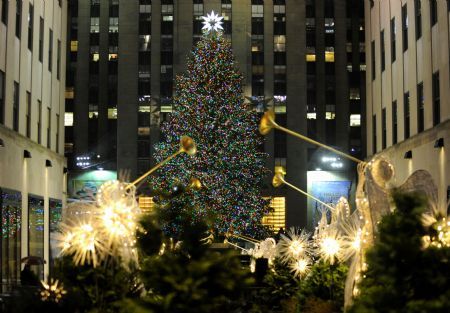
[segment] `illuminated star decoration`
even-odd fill
[[[205,16],[202,17],[204,26],[203,26],[202,30],[204,30],[208,33],[212,31],[218,32],[219,30],[223,30],[222,23],[222,21],[223,17],[218,15],[213,11],[212,12],[205,17]]]
[[[64,288],[63,284],[58,281],[52,278],[47,282],[42,280],[41,283],[41,293],[40,291],[41,299],[42,301],[47,302],[45,301],[58,303],[67,292]]]

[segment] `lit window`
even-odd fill
[[[334,120],[335,118],[335,112],[326,112],[325,116],[326,120]]]
[[[66,112],[64,118],[64,126],[73,126],[73,112]]]
[[[93,111],[89,112],[89,119],[97,119],[98,117],[98,111]]]
[[[138,135],[141,136],[149,136],[150,134],[150,127],[138,127]]]
[[[286,36],[284,35],[276,35],[278,36],[274,36],[274,51],[277,52],[282,52],[286,51]]]
[[[65,95],[65,99],[74,99],[74,87],[66,87]]]
[[[316,55],[314,54],[306,54],[306,61],[309,62],[315,62],[316,60]]]
[[[90,26],[90,33],[98,33],[99,31],[99,17],[91,17]]]
[[[285,201],[285,197],[273,197],[270,202],[270,207],[274,210],[269,213],[263,217],[262,224],[271,228],[276,232],[281,228],[286,228],[285,221],[286,205]]]
[[[357,127],[361,125],[361,115],[359,114],[351,114],[350,117],[350,126],[353,127]]]
[[[116,60],[118,58],[118,54],[116,53],[109,53],[108,58],[109,61],[114,60]]]
[[[78,41],[73,40],[72,42],[71,40],[70,51],[73,52],[77,52],[78,48]]]
[[[117,119],[117,108],[108,108],[108,119]]]
[[[145,113],[149,113],[150,111],[150,106],[139,106],[139,112]]]
[[[92,55],[91,53],[92,61],[97,62],[99,59],[99,53],[93,53]]]
[[[326,50],[325,55],[325,62],[334,62],[334,52],[327,52]]]
[[[316,119],[316,113],[314,112],[310,113],[307,113],[307,119]]]

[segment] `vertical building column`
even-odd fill
[[[174,80],[176,75],[185,72],[186,68],[187,59],[192,48],[193,44],[193,6],[192,1],[179,1],[174,3],[174,12],[174,60],[173,64],[174,68]]]
[[[343,151],[348,152],[349,140],[349,99],[348,76],[346,68],[347,60],[346,45],[347,41],[346,30],[346,1],[341,0],[339,1],[335,1],[334,7],[335,39],[334,51],[335,69],[335,83],[336,101],[335,105],[336,119],[336,145]]]
[[[239,71],[244,75],[243,88],[245,96],[251,96],[251,72],[252,64],[250,47],[251,47],[251,0],[240,0],[238,1],[233,1],[232,8],[232,47],[237,63]]]
[[[274,102],[273,98],[274,94],[274,14],[274,7],[272,1],[266,1],[264,4],[264,85],[264,93],[265,99],[271,99],[268,104],[273,108]],[[268,156],[266,163],[267,168],[272,171],[274,170],[274,132],[271,132],[265,136],[265,142],[264,149]],[[272,177],[268,177],[267,183],[270,187]]]
[[[88,91],[89,63],[90,53],[89,49],[90,15],[90,1],[78,1],[78,48],[76,70],[75,86],[77,87],[75,96],[74,115],[74,133],[75,155],[85,154],[88,150],[88,120],[89,110]],[[45,130],[43,127],[42,132],[42,136],[44,138]],[[43,110],[46,103],[42,102]],[[43,70],[45,70],[45,66],[43,66]]]
[[[286,0],[287,43],[286,47],[287,53],[287,81],[289,82],[287,88],[287,127],[292,130],[306,135],[306,62],[305,58],[306,34],[305,23],[303,22],[305,18],[305,4],[304,0]],[[286,180],[306,191],[307,183],[306,179],[307,175],[307,144],[297,138],[291,136],[287,136],[287,166],[286,164],[287,175]],[[292,189],[288,189],[286,203],[286,219],[288,222],[287,226],[305,226],[307,214],[306,198],[302,195]]]
[[[160,95],[161,49],[161,6],[160,1],[153,1],[152,4],[151,31],[151,107],[152,109],[156,107],[158,112],[160,112],[161,106],[160,99]],[[155,165],[154,152],[154,144],[159,141],[159,134],[160,132],[159,125],[150,125],[150,145],[151,149],[150,160],[151,166]],[[159,113],[160,121],[163,114]]]
[[[95,153],[99,154],[103,157],[107,156],[109,140],[107,140],[108,136],[108,68],[109,46],[109,0],[101,0],[100,13],[99,52],[100,56],[99,63],[99,77],[101,78],[98,82],[98,118],[97,145]]]
[[[315,103],[316,107],[316,120],[317,140],[326,143],[326,124],[325,115],[326,107],[325,68],[325,22],[324,17],[325,11],[324,4],[324,0],[317,0],[315,3],[315,53],[316,73],[315,77],[316,99]]]
[[[137,92],[138,87],[137,83],[138,69],[138,42],[137,38],[138,30],[138,22],[139,2],[120,1],[119,6],[119,23],[120,27],[119,36],[119,53],[118,76],[118,86],[120,86],[120,92],[118,92],[118,108],[117,131],[117,170],[129,170],[131,179],[136,178],[137,168],[137,119],[138,105]]]

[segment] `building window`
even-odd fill
[[[44,31],[44,20],[41,16],[40,18],[39,29],[39,47],[38,58],[41,63],[42,63],[43,59],[43,49]]]
[[[415,4],[414,6],[415,10],[416,30],[416,40],[420,38],[422,35],[422,17],[421,4],[421,0],[415,0]]]
[[[54,273],[55,260],[57,256],[53,253],[58,250],[58,241],[52,240],[60,234],[60,224],[62,220],[62,201],[55,199],[49,199],[49,235],[50,239],[49,246],[49,277]]]
[[[372,147],[373,153],[374,155],[377,151],[377,134],[376,119],[376,115],[373,115],[372,120]]]
[[[119,18],[117,17],[110,17],[109,20],[109,33],[117,33],[119,30]]]
[[[100,18],[98,17],[91,17],[90,22],[90,33],[99,33],[99,28]]]
[[[387,144],[387,128],[386,124],[387,124],[386,108],[383,108],[382,111],[382,149],[385,149]]]
[[[440,95],[439,76],[439,72],[437,72],[433,74],[432,81],[432,86],[433,106],[433,126],[439,125],[440,121]]]
[[[0,124],[4,124],[4,119],[5,101],[5,74],[4,72],[0,70]]]
[[[31,93],[27,91],[26,94],[26,135],[29,139],[31,136]]]
[[[18,131],[19,129],[19,83],[18,83],[14,81],[13,100],[13,129],[14,131]]]
[[[437,0],[429,0],[430,2],[430,18],[431,26],[433,26],[437,23],[438,17],[438,15]]]
[[[53,32],[50,28],[49,30],[49,42],[48,59],[48,69],[51,73],[52,69],[52,65],[53,47]]]
[[[410,137],[410,105],[409,100],[410,102],[409,96],[409,92],[405,92],[407,93],[404,93],[404,139],[406,139]]]
[[[204,15],[204,11],[203,0],[194,0],[193,3],[193,41],[194,45],[199,41],[201,40],[202,29],[203,25],[203,20],[202,16]]]
[[[1,20],[3,24],[7,25],[8,21],[8,12],[9,0],[2,0],[2,6],[1,11],[2,9],[1,16]]]
[[[21,19],[22,13],[22,0],[16,0],[16,23],[15,27],[16,37],[20,39],[21,37],[21,27],[22,17]]]
[[[384,34],[384,30],[382,30],[380,36],[380,44],[381,62],[381,71],[383,72],[385,69],[385,45]]]
[[[57,77],[58,81],[60,79],[61,63],[61,42],[59,39],[57,42]]]
[[[29,6],[28,23],[28,48],[31,52],[33,49],[33,33],[34,15],[34,8],[32,4],[30,2]]]
[[[397,105],[397,101],[393,101],[392,106],[392,140],[393,144],[396,144],[398,139],[398,132],[397,117],[398,113]]]
[[[22,206],[22,198],[20,192],[4,189],[0,189],[0,212],[2,221],[1,238],[1,253],[0,257],[1,265],[1,275],[2,283],[15,285],[20,280],[21,262],[21,240]]]
[[[406,4],[402,6],[402,12],[401,10],[402,16],[402,33],[403,39],[402,37],[403,45],[403,51],[405,52],[408,48],[408,19],[407,10],[407,6]]]
[[[33,196],[29,196],[28,205],[28,255],[36,256],[44,259],[44,201],[42,197]],[[42,280],[44,274],[40,266],[35,266],[33,270],[38,277]]]
[[[423,83],[419,83],[417,87],[417,113],[418,131],[419,133],[423,131],[424,129],[424,100]]]
[[[231,40],[232,28],[232,1],[230,0],[222,0],[221,5],[223,21],[223,25],[225,37],[226,37]]]
[[[391,57],[391,62],[393,63],[396,59],[396,30],[395,21],[395,17],[391,19]]]
[[[361,126],[361,114],[351,114],[350,117],[350,127],[357,127]]]
[[[59,152],[59,136],[60,120],[60,115],[58,114],[56,114],[56,134],[55,141],[56,147],[55,149],[58,154]]]
[[[51,108],[47,108],[47,148],[51,149]]]
[[[372,80],[375,80],[376,76],[376,69],[375,52],[375,41],[372,41],[371,44],[371,60]]]
[[[42,135],[41,131],[42,127],[42,103],[39,99],[38,101],[38,117],[37,128],[38,134],[37,139],[39,144],[41,144],[42,138],[41,139]]]

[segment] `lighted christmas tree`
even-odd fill
[[[191,197],[190,202],[195,209],[193,214],[199,218],[212,217],[211,227],[220,233],[231,232],[255,235],[261,227],[261,219],[268,209],[268,202],[261,197],[262,181],[267,171],[264,166],[265,155],[258,150],[263,140],[257,132],[258,116],[248,103],[244,103],[242,91],[242,76],[236,69],[230,43],[220,33],[220,17],[211,15],[206,19],[203,38],[194,48],[187,63],[187,72],[176,77],[176,82],[173,109],[167,122],[163,123],[161,130],[163,141],[155,146],[155,158],[159,162],[178,149],[180,137],[187,134],[196,141],[198,153],[194,156],[179,156],[159,171],[159,175],[150,178],[152,189],[170,192],[180,184],[187,185],[190,178],[198,178],[204,186],[200,190],[185,194]],[[167,232],[177,233],[177,221],[172,221],[162,227]],[[166,200],[161,199],[160,204],[164,207]]]

